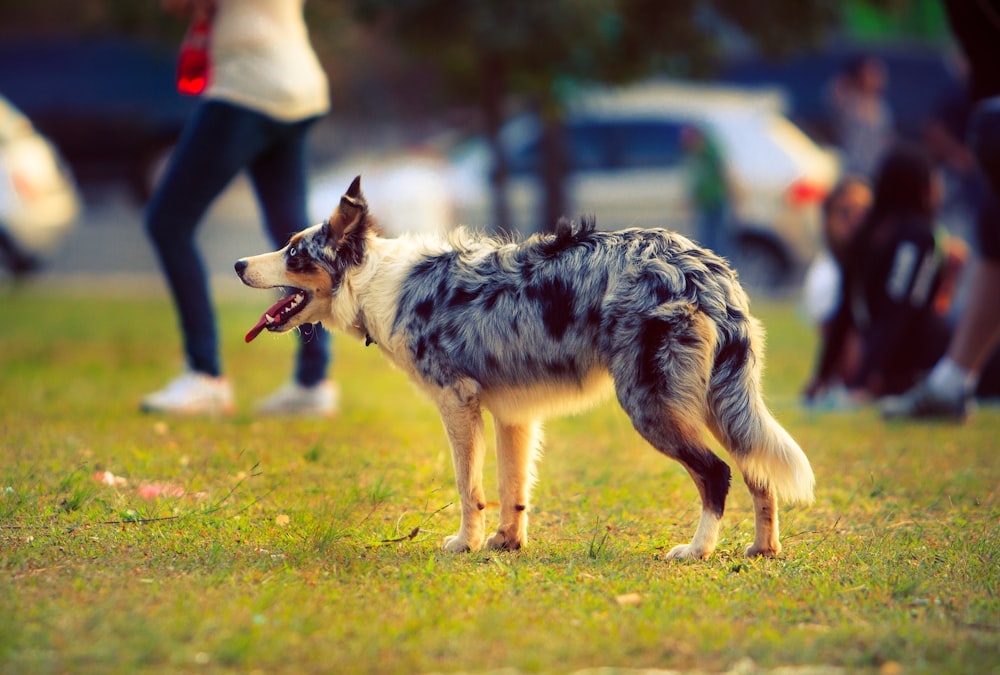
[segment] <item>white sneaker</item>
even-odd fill
[[[187,371],[170,382],[166,387],[143,398],[140,405],[142,411],[152,413],[163,413],[179,415],[209,415],[232,414],[235,408],[232,391],[228,381],[221,377],[216,377],[191,371]]]
[[[329,416],[337,413],[339,402],[339,388],[333,383],[327,379],[313,386],[306,387],[294,382],[286,384],[273,394],[261,401],[255,408],[258,413],[264,415],[287,416]]]
[[[933,389],[927,379],[900,395],[884,398],[881,402],[881,412],[884,419],[937,420],[964,423],[974,409],[972,397],[960,393],[944,394]]]

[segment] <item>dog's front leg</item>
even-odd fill
[[[513,425],[496,420],[498,484],[500,499],[500,522],[497,531],[486,541],[486,546],[491,549],[518,550],[528,542],[527,530],[530,492],[534,478],[534,464],[537,455],[541,432],[539,424]]]
[[[460,529],[457,534],[445,538],[443,548],[454,553],[479,549],[483,542],[485,527],[485,499],[482,483],[484,451],[484,425],[481,410],[478,384],[469,380],[463,380],[440,391],[437,401],[450,443],[457,487],[460,499],[462,512]]]

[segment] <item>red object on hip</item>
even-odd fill
[[[211,78],[211,63],[209,47],[211,34],[211,25],[209,21],[198,21],[191,25],[181,44],[177,66],[177,88],[180,93],[186,95],[198,95],[204,92]]]

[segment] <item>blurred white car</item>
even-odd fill
[[[442,232],[453,228],[458,224],[454,219],[447,179],[450,168],[444,153],[422,149],[400,153],[356,155],[325,170],[311,180],[309,203],[310,222],[317,223],[327,219],[339,203],[341,197],[356,175],[362,175],[362,190],[383,232],[390,236],[396,236],[408,232]]]
[[[732,212],[735,229],[734,262],[749,285],[774,288],[789,281],[804,268],[819,247],[819,205],[840,174],[835,155],[819,147],[783,115],[780,95],[693,84],[647,83],[626,88],[591,90],[570,103],[566,123],[570,169],[567,180],[568,215],[595,214],[599,227],[614,229],[633,226],[665,227],[688,234],[694,234],[694,213],[688,197],[688,168],[681,143],[682,130],[690,125],[704,129],[718,142],[726,163],[733,194]],[[355,173],[363,173],[362,186],[376,214],[389,232],[445,228],[460,224],[487,227],[491,224],[490,174],[494,163],[485,138],[476,137],[450,147],[443,156],[414,159],[410,156],[356,158],[317,180],[312,202],[329,210]],[[543,195],[538,173],[541,125],[535,116],[519,115],[505,125],[500,136],[509,161],[508,198],[514,226],[524,234],[538,229]]]
[[[0,267],[14,274],[26,272],[50,255],[74,226],[81,207],[80,199],[72,177],[54,146],[36,131],[30,121],[5,99],[0,96]]]

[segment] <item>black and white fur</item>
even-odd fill
[[[701,558],[713,553],[730,483],[730,468],[707,447],[703,432],[706,427],[728,451],[753,497],[756,533],[747,555],[779,554],[777,499],[810,503],[815,479],[805,453],[768,412],[761,395],[763,340],[760,324],[749,314],[748,299],[724,259],[667,230],[596,231],[593,222],[559,224],[556,232],[513,243],[474,236],[460,229],[445,237],[379,237],[357,178],[330,219],[295,236],[283,250],[238,261],[235,268],[245,284],[258,288],[285,287],[289,295],[261,320],[269,330],[284,331],[311,321],[372,341],[437,404],[450,442],[462,512],[460,530],[443,541],[446,550],[517,549],[527,542],[527,517],[543,418],[581,410],[613,392],[638,432],[656,449],[684,465],[702,496],[702,515],[692,542],[672,548],[669,558]],[[482,471],[484,452],[483,407],[494,415],[500,498],[500,527],[486,539]]]

